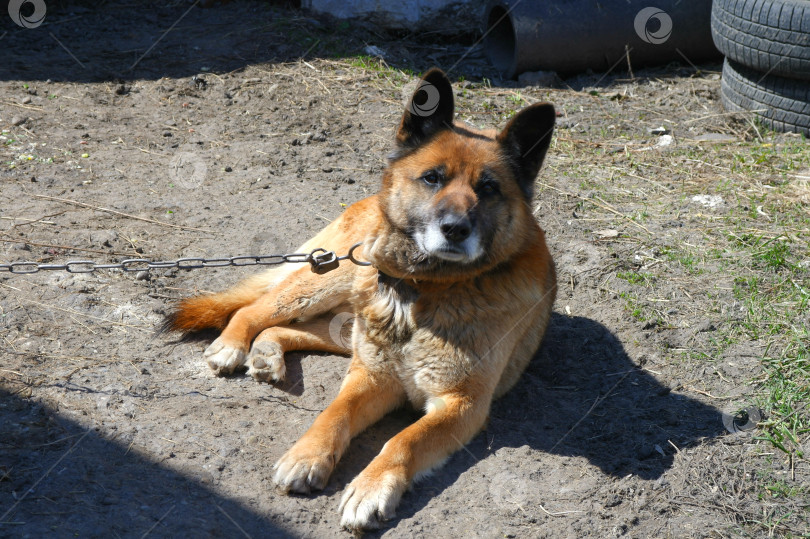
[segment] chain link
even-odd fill
[[[24,261],[7,264],[0,264],[0,273],[25,274],[37,273],[41,271],[65,271],[71,273],[90,273],[100,270],[110,270],[117,269],[127,272],[136,272],[170,268],[187,269],[194,269],[231,266],[276,265],[284,263],[310,263],[313,272],[321,274],[337,268],[341,260],[348,260],[357,265],[367,266],[372,264],[354,258],[354,250],[363,243],[357,243],[350,248],[348,254],[339,258],[334,251],[318,248],[308,254],[300,253],[277,255],[246,255],[223,258],[212,258],[192,257],[163,261],[153,261],[141,258],[126,259],[116,263],[102,264],[87,260],[69,261],[63,264],[42,264]]]

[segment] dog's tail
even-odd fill
[[[208,294],[182,299],[167,316],[157,333],[175,331],[185,333],[191,333],[207,329],[224,329],[233,313],[239,309],[250,304],[263,295],[267,290],[267,280],[258,276],[247,280],[224,292]]]

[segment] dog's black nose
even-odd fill
[[[457,216],[451,215],[443,218],[440,226],[440,230],[447,240],[454,242],[462,242],[470,236],[472,229],[472,224],[469,218],[465,216]]]

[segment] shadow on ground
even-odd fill
[[[554,314],[543,344],[521,380],[507,395],[493,404],[489,426],[467,446],[467,451],[459,451],[428,481],[404,497],[397,516],[406,519],[421,510],[429,501],[455,482],[462,473],[500,449],[527,446],[536,451],[572,457],[585,457],[604,473],[617,478],[633,474],[643,479],[658,479],[671,467],[676,452],[706,439],[716,437],[725,432],[720,411],[688,397],[673,392],[630,359],[618,339],[604,326],[587,318]]]
[[[385,60],[390,67],[423,71],[433,65],[451,66],[464,56],[468,65],[463,71],[468,76],[481,76],[479,68],[470,69],[470,60],[488,69],[479,45],[471,54],[470,46],[475,42],[469,36],[464,39],[470,43],[449,44],[439,36],[390,35],[366,23],[315,18],[304,12],[287,8],[285,1],[260,2],[249,0],[215,3],[206,9],[192,2],[109,2],[103,3],[56,1],[47,2],[45,22],[35,28],[23,28],[15,24],[5,9],[0,10],[0,44],[3,48],[3,60],[0,64],[0,80],[25,80],[89,82],[189,77],[207,72],[222,73],[237,71],[251,64],[288,62],[306,58],[340,58],[350,56],[367,56],[366,46],[381,43]],[[23,9],[33,10],[29,2]]]
[[[106,439],[94,430],[88,430],[45,407],[0,390],[0,530],[0,536],[59,537],[237,537],[249,534],[254,537],[284,537],[293,535],[238,502],[222,497],[206,486],[212,480],[200,461],[200,469],[186,477],[141,456],[126,440]]]
[[[720,411],[681,394],[676,393],[630,359],[619,340],[603,325],[584,317],[571,317],[555,314],[543,345],[521,381],[505,398],[495,404],[492,415],[493,424],[505,425],[523,443],[540,450],[571,456],[584,456],[606,473],[620,477],[630,473],[645,479],[655,479],[671,467],[673,454],[704,438],[715,437],[725,432]]]
[[[622,345],[608,329],[591,319],[554,315],[542,347],[517,386],[493,406],[489,426],[430,479],[405,496],[397,517],[410,518],[477,463],[502,448],[529,447],[542,453],[586,458],[606,474],[617,477],[633,474],[644,479],[657,479],[672,466],[674,453],[703,439],[719,436],[723,430],[720,412],[693,399],[674,393],[628,357]],[[33,534],[125,535],[151,533],[167,536],[233,536],[245,532],[253,536],[288,535],[271,521],[237,501],[225,499],[205,485],[213,481],[201,462],[185,476],[141,456],[123,439],[106,439],[45,407],[0,390],[0,511],[0,532]],[[352,447],[330,481],[326,493],[338,492],[374,457],[386,440],[418,417],[413,412],[401,411],[391,415],[352,442]]]

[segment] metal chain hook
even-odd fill
[[[351,247],[346,255],[338,257],[334,251],[326,251],[320,248],[316,249],[311,252],[309,261],[312,266],[312,271],[318,274],[323,274],[337,268],[341,260],[348,260],[357,265],[362,266],[370,266],[372,263],[357,260],[354,256],[354,250],[362,245],[362,241],[355,244]]]

